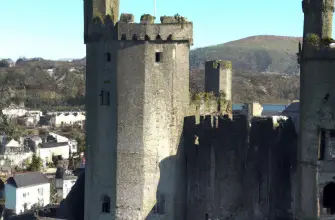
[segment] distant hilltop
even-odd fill
[[[298,43],[303,39],[299,37],[281,36],[267,35],[260,35],[256,36],[252,36],[222,44],[214,45],[195,49],[190,51],[190,65],[191,69],[204,69],[204,63],[208,60],[231,60],[233,64],[234,69],[240,72],[263,73],[279,73],[291,75],[299,75],[299,68],[296,59],[296,54],[298,51]],[[74,61],[80,63],[85,64],[85,58]]]
[[[299,68],[296,59],[296,54],[298,51],[298,43],[303,39],[299,37],[281,36],[269,35],[260,35],[256,36],[252,36],[224,43],[191,50],[190,55],[190,64],[191,70],[198,69],[204,69],[203,65],[205,61],[218,59],[223,60],[232,60],[234,70],[240,72],[263,73],[279,73],[291,75],[299,75]],[[71,62],[77,65],[85,65],[86,61],[85,57],[81,59],[65,58],[58,59],[57,61],[64,62]]]

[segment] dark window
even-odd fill
[[[156,40],[162,40],[160,35],[157,35],[156,38]]]
[[[135,33],[132,37],[132,40],[138,40],[138,38],[136,34]]]
[[[150,39],[151,38],[147,35],[145,35],[145,41],[149,41]]]
[[[158,62],[162,62],[162,53],[160,52],[156,52],[155,57],[155,61]]]
[[[172,40],[173,38],[172,34],[170,34],[167,39],[168,40]]]
[[[121,40],[126,40],[126,34],[122,34],[121,36]]]
[[[103,196],[102,207],[102,213],[110,213],[110,198],[107,196]]]
[[[111,62],[111,53],[108,52],[106,55],[106,58],[107,62]]]
[[[99,95],[100,97],[100,105],[110,105],[110,93],[108,91],[102,90],[101,91]]]
[[[318,157],[319,160],[324,160],[325,152],[325,147],[326,143],[325,136],[325,129],[320,128],[319,131],[319,142]]]
[[[209,216],[207,212],[205,215],[205,220],[209,220]]]

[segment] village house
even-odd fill
[[[12,104],[10,105],[6,108],[5,107],[2,111],[2,114],[8,117],[9,118],[15,118],[20,117],[26,115],[27,111],[24,106],[25,105],[18,105],[20,106]]]
[[[12,177],[8,178],[5,184],[5,208],[12,210],[15,214],[19,214],[29,210],[33,207],[42,207],[50,203],[50,184],[48,178],[43,174],[39,172],[27,172],[25,173],[15,173]]]
[[[67,198],[66,197],[69,193],[72,187],[75,183],[77,179],[77,175],[76,177],[72,172],[61,167],[58,167],[56,172],[55,179],[55,184],[58,196],[59,196],[63,199]]]
[[[69,157],[70,151],[70,147],[68,142],[45,142],[40,144],[39,145],[38,152],[38,156],[42,159],[44,168],[46,168],[48,163],[54,162],[52,160],[53,155],[54,156],[62,156],[63,159],[68,159]]]
[[[38,153],[37,152],[38,145],[42,143],[42,138],[37,135],[33,135],[33,136],[26,137],[24,141],[25,142],[24,145],[31,149],[34,153]]]
[[[77,146],[78,144],[76,140],[67,138],[67,137],[51,132],[48,133],[47,142],[55,141],[53,142],[68,142],[69,146],[70,153],[73,154],[77,153]],[[51,139],[52,137],[53,139],[53,140]]]
[[[12,166],[23,166],[23,163],[28,159],[32,157],[33,152],[28,147],[23,144],[24,142],[24,138],[20,138],[19,142],[13,139],[9,139],[5,136],[0,136],[0,145],[1,143],[0,152],[1,160],[2,160],[1,164],[5,164],[6,163]]]
[[[77,125],[82,127],[84,124],[85,119],[86,121],[86,117],[84,112],[49,112],[46,114],[50,116],[50,118],[49,122],[50,126],[55,127],[70,126]]]

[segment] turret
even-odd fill
[[[302,3],[302,7],[304,14],[304,41],[307,34],[314,34],[318,35],[321,39],[327,38],[331,38],[332,32],[332,21],[334,9],[334,0],[303,0]]]
[[[107,15],[109,15],[114,24],[118,21],[119,11],[119,0],[84,0],[84,42],[86,45],[89,29],[89,27],[92,23],[93,19],[97,17],[102,18],[103,18]]]

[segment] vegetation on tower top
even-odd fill
[[[149,24],[153,24],[156,18],[156,17],[149,14],[143,14],[140,19],[141,23]]]
[[[232,62],[227,60],[217,60],[213,62],[213,68],[215,69],[219,68],[228,69],[232,69]]]
[[[134,22],[134,15],[129,13],[122,13],[120,17],[120,22],[130,23]]]

